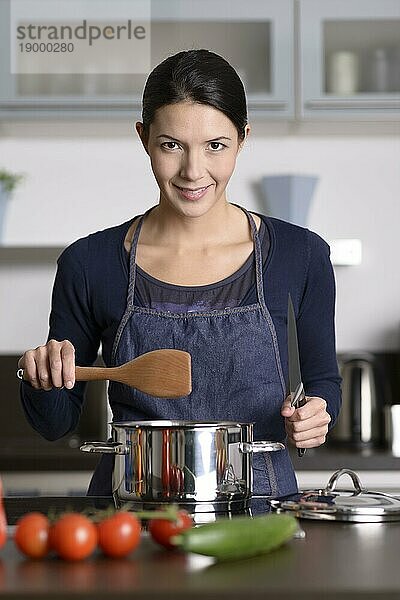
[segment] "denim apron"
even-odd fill
[[[146,352],[162,348],[173,348],[188,351],[192,357],[192,393],[176,400],[154,397],[117,382],[109,382],[109,399],[114,421],[170,419],[174,420],[254,422],[254,439],[286,442],[284,420],[280,413],[286,390],[275,329],[264,298],[261,246],[255,222],[251,214],[242,207],[250,222],[254,248],[257,300],[255,304],[208,311],[178,313],[136,306],[134,302],[136,273],[136,251],[143,220],[154,206],[140,217],[131,245],[128,294],[126,310],[119,325],[112,349],[112,364],[118,366]],[[253,494],[274,497],[287,495],[297,492],[297,483],[288,450],[253,454]],[[104,454],[97,466],[88,491],[88,495],[111,495],[114,455]]]

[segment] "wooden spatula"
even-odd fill
[[[118,367],[75,367],[76,381],[107,380],[120,382],[135,388],[147,394],[159,397],[174,398],[185,396],[191,393],[192,388],[191,379],[191,356],[188,352],[172,349],[160,349],[145,353],[130,361]]]

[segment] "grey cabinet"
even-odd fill
[[[126,64],[130,51],[129,43],[121,41],[118,55],[113,58],[98,51],[98,63],[95,70],[88,59],[82,61],[77,73],[10,73],[10,0],[0,0],[0,118],[34,117],[111,118],[126,116],[136,118],[140,115],[141,97],[147,76],[151,69],[166,57],[184,49],[207,48],[227,58],[239,72],[247,92],[250,118],[259,117],[267,119],[315,119],[392,120],[400,115],[400,0],[246,0],[147,0],[150,9],[149,26],[148,69],[131,73]],[[76,0],[74,6],[85,6],[89,3]],[[108,72],[102,72],[102,64],[107,64]],[[112,20],[119,21],[117,13]]]
[[[298,57],[298,64],[301,85],[299,103],[299,117],[317,119],[337,118],[358,120],[385,119],[391,120],[400,114],[400,0],[299,0],[299,29],[300,51]]]
[[[247,92],[250,113],[275,118],[290,118],[294,116],[293,69],[293,0],[249,0],[245,3],[229,0],[151,0],[150,46],[151,50],[150,70],[167,56],[187,48],[207,48],[227,58],[238,71],[243,80]],[[4,116],[30,116],[34,110],[35,116],[116,116],[140,110],[141,96],[148,73],[115,73],[88,72],[87,65],[82,64],[80,73],[62,73],[10,74],[10,0],[0,0],[0,30],[2,51],[0,61],[0,114]],[[123,51],[121,61],[127,55]]]

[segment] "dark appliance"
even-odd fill
[[[335,426],[329,434],[329,443],[360,449],[365,448],[381,448],[385,446],[384,407],[392,402],[392,397],[388,367],[388,362],[385,356],[366,352],[343,354],[338,356],[338,363],[342,380],[342,408]]]

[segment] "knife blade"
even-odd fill
[[[302,380],[299,355],[298,344],[296,320],[292,300],[289,292],[288,297],[287,328],[288,352],[289,378],[289,390],[291,397],[291,406],[293,406],[297,409],[306,404],[304,386]],[[298,448],[297,453],[299,457],[304,456],[306,449],[304,448]]]

